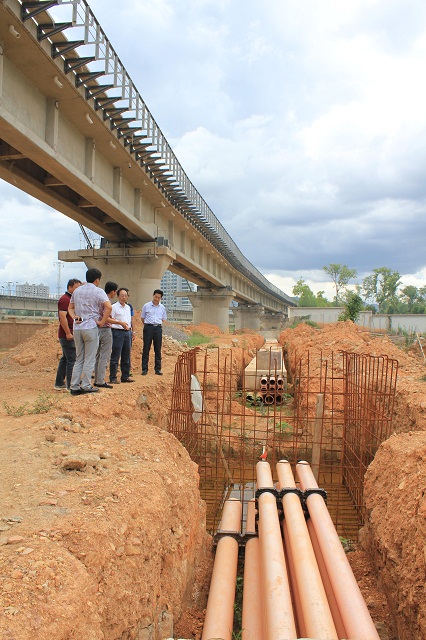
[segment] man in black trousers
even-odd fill
[[[162,326],[163,321],[167,319],[166,309],[161,302],[164,293],[159,289],[154,290],[152,300],[144,305],[141,312],[141,318],[143,326],[143,341],[142,364],[142,375],[146,375],[148,372],[149,355],[152,342],[154,346],[154,353],[155,357],[154,368],[156,375],[163,375],[161,369]]]

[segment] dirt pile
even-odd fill
[[[0,363],[0,376],[3,402],[0,408],[0,431],[3,445],[0,450],[0,467],[2,471],[0,514],[0,637],[4,640],[99,639],[164,637],[172,635],[172,625],[189,605],[203,612],[211,569],[211,541],[205,530],[205,506],[199,498],[197,470],[186,451],[174,437],[165,431],[176,356],[185,348],[166,336],[163,351],[163,376],[140,376],[141,338],[136,336],[132,353],[135,383],[100,391],[97,395],[72,397],[68,393],[52,391],[58,359],[57,326],[51,325],[5,355]]]
[[[375,458],[366,474],[365,495],[367,510],[366,524],[361,535],[362,544],[379,577],[379,589],[387,598],[392,614],[392,621],[388,624],[390,637],[402,640],[409,640],[426,637],[425,571],[426,559],[425,545],[426,533],[425,521],[426,507],[425,493],[426,489],[426,369],[420,349],[414,345],[407,352],[395,344],[387,336],[373,336],[349,322],[325,326],[321,331],[301,323],[294,329],[287,329],[280,334],[280,343],[286,346],[291,358],[296,355],[305,357],[309,350],[310,366],[314,372],[322,356],[327,358],[340,349],[361,354],[394,358],[399,362],[393,425],[395,434],[380,446]],[[373,598],[374,604],[372,608],[369,591],[362,590],[374,618],[374,608],[380,610],[381,606],[378,596]],[[360,584],[363,573],[353,569]],[[350,558],[351,563],[356,567],[357,563]]]
[[[22,371],[33,372],[37,372],[45,367],[50,371],[56,366],[58,361],[62,354],[60,345],[57,339],[57,325],[52,323],[25,342],[9,350],[4,359],[3,365],[8,366],[9,370],[16,370],[17,366],[23,367]],[[162,352],[163,356],[175,358],[188,347],[169,336],[164,335]],[[132,365],[135,371],[139,372],[140,368],[142,348],[142,342],[141,331],[137,331],[133,341],[132,352]]]
[[[390,338],[385,335],[373,335],[349,321],[328,325],[319,330],[305,324],[300,324],[294,329],[286,329],[280,335],[279,339],[280,343],[287,347],[292,363],[296,357],[305,357],[309,350],[312,373],[319,370],[320,355],[327,359],[331,357],[332,351],[336,353],[340,350],[374,356],[385,356],[398,361],[398,379],[394,410],[394,428],[397,432],[426,429],[426,366],[419,348],[415,344],[407,351],[392,342]]]
[[[185,327],[185,331],[190,334],[198,333],[210,337],[222,335],[225,335],[223,331],[216,325],[211,324],[204,322],[197,325],[189,325]]]
[[[164,338],[162,377],[153,375],[153,361],[148,376],[140,377],[141,339],[139,330],[133,345],[132,364],[136,382],[92,395],[74,397],[52,390],[59,356],[56,327],[51,325],[25,343],[8,352],[0,363],[0,381],[4,403],[0,407],[0,430],[3,446],[0,450],[2,475],[0,517],[0,637],[5,640],[40,640],[82,638],[86,640],[145,639],[160,633],[172,636],[172,624],[188,606],[175,630],[175,637],[199,639],[212,562],[211,541],[204,529],[205,507],[199,498],[196,469],[185,450],[166,430],[176,358],[185,347],[171,338]],[[342,349],[397,358],[400,366],[397,392],[395,430],[401,432],[382,445],[368,473],[366,491],[369,518],[363,534],[364,548],[348,556],[374,620],[387,621],[386,595],[396,615],[401,640],[424,636],[425,605],[420,580],[424,565],[424,474],[426,387],[422,357],[414,350],[407,354],[386,338],[374,337],[346,322],[319,331],[305,325],[282,332],[280,339],[291,354],[310,352],[311,359]],[[263,337],[250,331],[228,336],[205,324],[197,328],[219,346],[255,350],[263,345]],[[412,619],[420,633],[408,635]],[[379,591],[376,587],[375,565],[380,571]]]
[[[393,436],[380,447],[366,474],[365,483],[365,499],[369,514],[368,525],[362,530],[362,544],[373,553],[383,589],[394,608],[398,640],[412,640],[416,638],[426,638],[426,608],[425,585],[426,546],[426,432],[410,432]]]

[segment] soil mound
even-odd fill
[[[401,640],[426,637],[426,603],[424,589],[425,562],[426,466],[426,369],[420,349],[415,344],[406,351],[385,335],[373,335],[349,322],[327,325],[321,330],[301,323],[295,329],[287,329],[280,334],[280,342],[285,346],[290,358],[309,356],[311,371],[318,371],[321,357],[329,358],[332,353],[340,350],[395,359],[399,364],[393,420],[394,435],[380,446],[366,474],[365,495],[367,510],[366,524],[361,535],[362,544],[378,575],[378,591],[374,597],[371,581],[364,582],[368,571],[360,571],[358,566],[360,550],[350,560],[371,612],[382,609],[379,593],[385,594],[393,615],[388,624],[389,637]]]
[[[216,325],[211,324],[204,322],[197,325],[188,325],[185,329],[191,334],[196,333],[200,333],[203,335],[210,337],[225,335],[223,331]]]
[[[361,538],[364,545],[373,557],[380,576],[380,585],[397,615],[396,620],[396,630],[399,640],[411,640],[415,638],[426,638],[426,600],[425,596],[426,526],[426,433],[422,431],[394,435],[380,447],[366,474],[364,491],[366,504],[368,511],[368,525],[363,529]]]

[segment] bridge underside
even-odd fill
[[[174,154],[124,69],[120,66],[121,96],[116,85],[100,85],[96,77],[111,73],[108,68],[96,72],[90,67],[92,58],[79,57],[74,48],[79,44],[66,39],[60,28],[56,29],[42,2],[23,5],[17,0],[8,0],[0,4],[0,178],[22,190],[98,234],[104,239],[99,254],[88,256],[78,252],[60,253],[59,259],[104,264],[102,271],[114,277],[112,266],[120,265],[120,273],[127,283],[132,282],[132,299],[145,302],[146,293],[167,269],[190,280],[207,292],[231,291],[235,300],[248,306],[259,305],[272,312],[285,314],[294,301],[265,279],[241,253],[185,175]],[[147,259],[148,271],[140,269],[140,261],[131,258],[131,250],[151,256]],[[95,17],[82,16],[88,46]],[[115,250],[123,251],[122,260],[110,259]],[[107,249],[111,255],[106,261],[102,249]],[[152,255],[157,262],[155,270],[150,264]],[[136,279],[136,274],[147,281],[141,285]],[[106,43],[94,42],[95,49]]]

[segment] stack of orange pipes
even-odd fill
[[[320,491],[308,463],[300,462],[295,466],[300,491],[294,479],[290,463],[281,460],[277,465],[278,485],[274,486],[270,465],[262,460],[256,466],[257,482],[258,538],[255,534],[255,500],[248,503],[246,535],[240,539],[245,542],[245,555],[242,624],[241,640],[296,640],[300,638],[316,640],[381,640],[363,599]],[[203,632],[202,640],[233,640],[233,618],[239,542],[238,535],[241,529],[242,504],[235,500],[228,500],[224,507]],[[281,502],[284,515],[281,534],[277,498]],[[306,521],[300,497],[304,497],[309,516]]]

